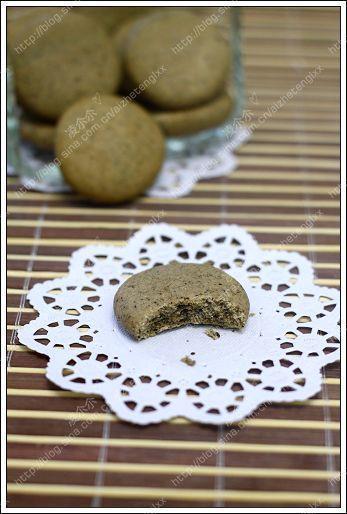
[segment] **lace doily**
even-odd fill
[[[321,386],[321,368],[339,358],[339,294],[336,289],[314,286],[312,265],[306,258],[294,252],[262,251],[255,240],[238,225],[222,225],[197,235],[190,235],[167,224],[147,225],[135,234],[124,248],[108,245],[86,246],[72,253],[68,276],[35,285],[28,294],[29,301],[39,313],[39,317],[20,329],[19,336],[21,343],[49,357],[47,377],[61,388],[102,396],[113,411],[122,419],[143,425],[181,416],[203,423],[232,423],[248,415],[261,403],[304,400],[318,392]],[[244,330],[216,329],[218,339],[209,337],[205,326],[189,326],[170,331],[140,342],[133,341],[118,325],[113,313],[113,299],[118,286],[130,275],[173,260],[200,263],[210,261],[237,279],[246,290],[250,301],[250,317]]]
[[[231,140],[224,145],[214,148],[207,148],[201,155],[178,159],[166,159],[161,171],[152,187],[145,194],[151,197],[169,198],[182,197],[188,195],[193,189],[195,184],[201,180],[226,176],[230,175],[237,167],[237,159],[233,152],[243,143],[248,139],[250,134],[246,128],[241,128],[236,131]]]
[[[237,168],[237,160],[233,152],[244,142],[249,138],[249,132],[245,129],[238,129],[232,139],[223,146],[212,148],[208,147],[204,152],[198,155],[180,159],[174,158],[166,159],[160,172],[151,188],[147,190],[145,194],[150,197],[171,198],[186,196],[191,192],[195,184],[201,180],[229,175]],[[64,192],[72,190],[64,179],[59,167],[53,163],[54,157],[53,152],[40,150],[31,143],[21,141],[20,153],[25,171],[21,177],[22,184],[27,188],[47,192]]]

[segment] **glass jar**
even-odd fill
[[[230,71],[224,88],[232,98],[233,106],[229,115],[221,125],[184,136],[166,137],[167,157],[177,159],[192,156],[198,156],[212,148],[230,144],[236,135],[235,120],[240,117],[244,103],[243,69],[241,55],[239,12],[239,7],[224,6],[226,7],[175,7],[176,10],[189,10],[198,16],[201,21],[199,25],[201,32],[212,24],[216,26],[223,38],[228,40],[230,51]],[[15,170],[20,175],[23,186],[32,189],[44,191],[63,191],[68,189],[58,165],[56,163],[53,150],[43,150],[21,138],[19,128],[20,123],[18,109],[14,108],[15,100],[9,93],[8,98],[8,110],[11,114],[7,116],[8,138],[8,152],[11,170]],[[112,10],[126,9],[122,7],[108,7],[108,15],[104,16],[104,7],[95,7],[86,9],[85,14],[97,17],[100,22],[107,20],[106,30],[111,31],[110,24]],[[139,16],[134,6],[129,12],[129,16]],[[10,68],[8,76],[11,84],[12,80],[12,74]],[[166,7],[152,7],[156,10],[168,8]],[[144,8],[138,8],[142,15]],[[85,9],[82,7],[75,7],[74,9]],[[122,10],[122,17],[126,13]]]
[[[222,145],[231,140],[234,136],[235,130],[233,124],[234,121],[241,116],[244,104],[244,84],[241,51],[240,26],[240,9],[237,7],[229,7],[193,7],[189,9],[194,13],[198,12],[201,19],[201,26],[208,26],[211,20],[218,29],[224,38],[228,40],[230,51],[230,58],[231,62],[230,69],[225,87],[233,101],[233,108],[228,118],[220,125],[188,136],[174,137],[167,138],[167,146],[168,156],[179,158],[194,155],[198,155],[205,151],[209,148]]]

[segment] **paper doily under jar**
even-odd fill
[[[102,396],[110,407],[121,419],[140,424],[157,423],[178,415],[203,423],[232,423],[248,415],[259,405],[266,402],[288,402],[307,399],[319,391],[321,386],[321,367],[339,359],[339,292],[335,289],[315,286],[312,265],[306,258],[294,252],[262,251],[256,241],[241,226],[223,225],[193,236],[166,224],[145,225],[133,236],[125,247],[106,245],[86,246],[72,253],[68,276],[35,285],[28,294],[29,301],[39,313],[38,317],[19,330],[19,341],[32,349],[49,357],[47,377],[61,388]],[[189,326],[169,331],[140,342],[133,341],[117,323],[113,313],[113,298],[118,287],[129,275],[172,261],[201,263],[209,261],[237,279],[246,290],[250,301],[250,317],[244,330],[216,329],[219,335],[217,340],[208,336],[204,326]]]

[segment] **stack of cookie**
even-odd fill
[[[207,24],[208,18],[202,19],[187,9],[164,9],[134,20],[128,20],[112,34],[113,45],[120,58],[123,71],[123,89],[125,94],[140,89],[140,101],[145,102],[155,119],[162,128],[165,134],[171,136],[180,136],[197,132],[218,125],[228,117],[232,108],[230,96],[224,92],[230,64],[230,49],[228,40],[224,38],[222,32],[213,24]]]
[[[214,24],[201,25],[201,18],[185,9],[129,9],[128,13],[122,8],[114,8],[116,16],[101,19],[97,14],[98,9],[44,7],[26,9],[11,18],[8,25],[9,58],[14,70],[16,88],[19,101],[24,110],[22,122],[22,136],[43,148],[54,148],[61,168],[68,183],[84,196],[106,203],[116,203],[134,198],[150,186],[161,167],[164,157],[164,137],[190,134],[218,125],[228,117],[231,109],[231,99],[224,91],[230,63],[229,45]]]

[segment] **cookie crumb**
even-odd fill
[[[251,317],[255,316],[255,313],[249,313],[249,317]]]
[[[181,363],[182,362],[189,366],[194,366],[196,363],[196,361],[192,359],[188,356],[187,355],[185,356],[181,359]]]
[[[220,337],[220,333],[215,330],[211,328],[209,328],[205,330],[205,333],[206,335],[214,340],[219,339]]]

